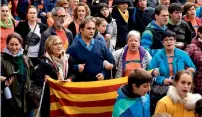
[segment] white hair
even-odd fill
[[[127,36],[127,40],[128,39],[132,36],[136,36],[140,41],[140,32],[135,30],[133,30],[129,32]]]

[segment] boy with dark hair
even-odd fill
[[[193,30],[191,30],[190,26],[193,26],[190,24],[189,26],[188,23],[183,20],[182,19],[182,8],[180,4],[178,3],[172,3],[168,8],[169,13],[170,17],[169,21],[167,26],[169,30],[171,30],[177,34],[176,39],[176,47],[183,49],[188,45],[186,44],[190,44],[192,39],[195,35],[195,31]]]
[[[169,16],[168,10],[166,6],[160,5],[155,8],[155,14],[154,12],[155,18],[155,20],[154,20],[148,24],[148,25],[145,30],[142,34],[141,42],[141,46],[142,46],[147,50],[149,51],[152,57],[153,57],[155,53],[156,53],[163,48],[162,40],[162,36],[164,33],[164,32],[167,28],[166,26],[168,22]]]
[[[117,100],[114,107],[113,113],[113,117],[150,117],[150,101],[149,96],[147,93],[150,89],[150,82],[152,81],[152,77],[150,73],[141,68],[138,68],[131,72],[128,77],[128,84],[123,86],[118,89],[118,95]]]

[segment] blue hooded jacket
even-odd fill
[[[118,89],[118,96],[115,103],[113,113],[113,117],[150,117],[150,102],[149,95],[147,94],[144,96],[140,96],[142,97],[135,95],[137,94],[131,94],[137,96],[133,96],[127,97],[130,95],[131,95],[128,91],[128,86],[126,85]]]

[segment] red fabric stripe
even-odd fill
[[[115,104],[116,99],[109,99],[97,101],[91,101],[83,102],[79,102],[71,101],[66,99],[58,98],[54,95],[51,95],[50,98],[50,103],[57,102],[58,102],[63,106],[69,106],[84,107],[89,107],[104,106],[111,106]]]
[[[86,114],[65,114],[63,110],[53,110],[55,111],[50,111],[50,117],[112,117],[112,112],[108,112],[96,114],[90,114],[92,113]]]
[[[51,82],[49,82],[49,86],[54,89],[62,92],[66,94],[94,94],[105,93],[110,92],[117,91],[120,86],[124,84],[123,83],[114,85],[106,86],[99,87],[85,88],[81,87],[83,88],[75,87],[67,87],[59,86]]]

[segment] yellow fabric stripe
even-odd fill
[[[62,110],[67,114],[77,114],[92,113],[101,113],[108,112],[112,112],[113,108],[113,106],[109,106],[95,107],[83,107],[67,106],[61,106],[60,103],[54,102],[56,103],[51,103],[51,107],[50,110],[56,110],[60,109]]]
[[[48,79],[49,82],[52,82],[60,86],[67,87],[75,87],[80,88],[85,87],[83,88],[87,88],[91,87],[89,88],[96,87],[109,86],[111,85],[122,84],[127,82],[127,77],[122,77],[124,78],[119,78],[107,80],[99,81],[83,82],[73,82],[69,83],[68,81],[68,83],[63,81],[56,80],[49,78]]]
[[[72,101],[82,102],[91,101],[103,100],[108,99],[115,99],[117,96],[118,95],[116,91],[111,92],[107,93],[93,94],[64,94],[63,92],[55,90],[54,89],[50,87],[50,95],[54,95],[58,98],[65,99]]]

